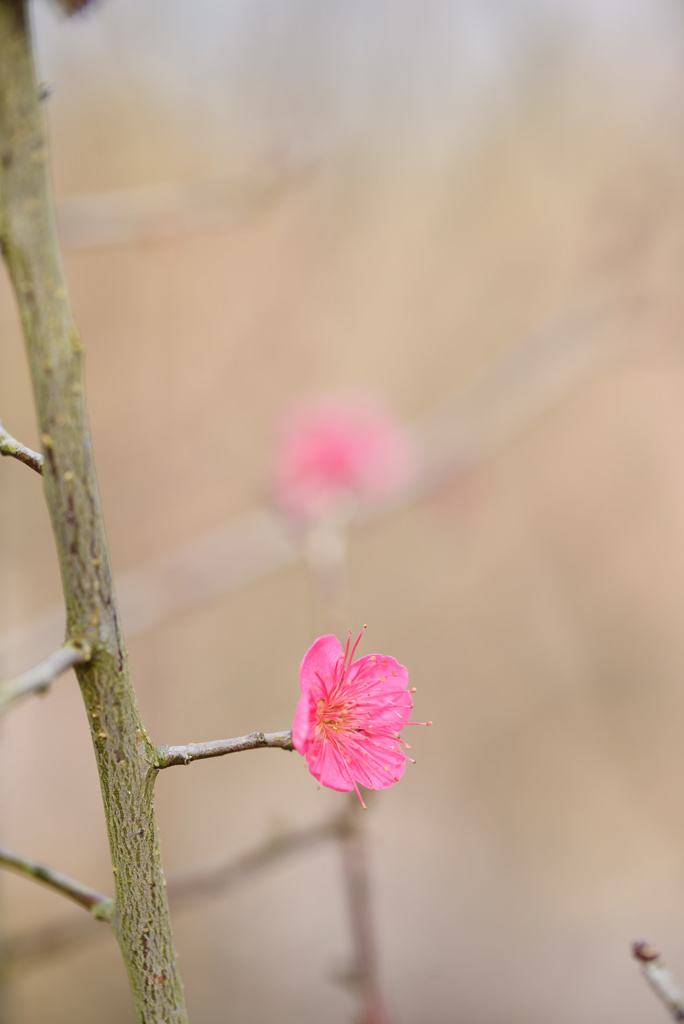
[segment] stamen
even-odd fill
[[[355,643],[350,656],[349,663],[351,665],[356,651],[360,641],[364,633],[367,628],[367,624],[364,624],[361,632]],[[349,635],[351,636],[351,630]]]
[[[321,675],[317,668],[315,673],[321,685],[323,693],[328,701],[329,703],[330,697],[328,691],[328,687],[325,680]]]
[[[348,632],[347,642],[342,665],[342,678],[346,671],[346,667],[347,657],[349,650],[351,640],[352,632],[350,629]],[[352,654],[353,657],[353,651]],[[351,658],[350,661],[351,664]]]

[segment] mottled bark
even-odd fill
[[[66,606],[68,642],[88,644],[93,653],[91,661],[76,668],[92,737],[103,796],[116,894],[112,921],[129,974],[138,1021],[148,1024],[183,1024],[187,1017],[172,935],[153,804],[156,751],[141,721],[119,624],[87,420],[83,379],[83,350],[72,315],[57,239],[50,182],[47,132],[32,60],[26,0],[0,0],[0,240],[14,289],[26,341],[44,458],[43,483],[57,549]]]

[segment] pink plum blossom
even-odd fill
[[[407,433],[395,419],[378,404],[330,398],[316,400],[297,409],[285,423],[276,455],[274,487],[277,501],[283,511],[294,518],[313,521],[345,511],[354,499],[367,502],[384,500],[399,492],[408,483],[413,466],[413,446]]]
[[[408,670],[393,658],[378,654],[369,655],[353,661],[360,636],[350,653],[350,638],[344,652],[338,638],[331,634],[318,638],[304,656],[300,670],[301,695],[293,722],[293,743],[296,750],[306,758],[310,771],[325,786],[340,791],[356,790],[363,805],[357,783],[371,789],[383,789],[398,781],[404,773],[407,756],[402,748],[405,744],[398,734],[407,723],[412,711],[412,690],[408,690]]]

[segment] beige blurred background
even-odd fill
[[[631,940],[650,937],[684,981],[684,346],[684,14],[678,2],[267,0],[205,2],[106,0],[67,24],[47,4],[35,7],[42,77],[56,86],[48,105],[68,276],[86,346],[90,412],[105,513],[142,714],[156,743],[177,743],[289,727],[297,698],[299,660],[314,636],[305,572],[267,510],[271,451],[280,418],[294,400],[321,392],[377,392],[416,433],[425,460],[421,488],[410,499],[357,525],[351,535],[352,628],[370,624],[363,650],[390,653],[409,666],[418,716],[436,724],[411,736],[418,764],[367,813],[383,981],[400,1024],[659,1021],[666,1018],[628,956]],[[353,1020],[355,1001],[334,979],[349,960],[349,936],[336,849],[320,846],[174,915],[178,948],[193,1024]],[[0,732],[2,842],[109,892],[111,878],[96,774],[75,681],[64,677],[49,696],[8,712]],[[275,834],[334,814],[340,794],[318,790],[300,757],[268,749],[171,770],[158,779],[157,801],[167,873],[236,855]],[[21,465],[5,459],[0,468],[0,677],[33,663],[60,639],[60,584],[39,481]],[[11,1024],[133,1021],[127,983],[113,939],[91,933],[87,943],[11,971]],[[13,297],[0,277],[0,417],[25,444],[39,443]],[[3,875],[0,892],[4,932],[12,936],[80,913],[46,890]]]

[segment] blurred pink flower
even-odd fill
[[[293,743],[296,750],[306,758],[310,771],[324,786],[341,791],[355,790],[363,803],[357,783],[372,789],[383,789],[398,781],[404,773],[406,761],[410,760],[401,747],[407,745],[397,735],[408,721],[412,710],[412,690],[407,689],[408,670],[393,658],[375,654],[352,661],[361,636],[350,652],[350,637],[344,652],[338,638],[331,634],[317,638],[304,657],[300,671],[301,695],[293,723]]]
[[[338,399],[319,399],[297,409],[285,423],[276,455],[274,487],[277,501],[283,511],[292,516],[310,521],[344,511],[351,498],[371,502],[389,498],[407,485],[413,466],[413,447],[408,434],[395,419],[380,406]]]

